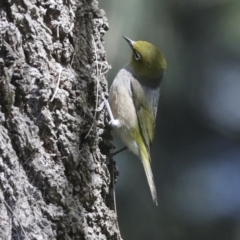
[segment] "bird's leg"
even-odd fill
[[[110,154],[111,158],[112,157],[123,151],[124,151],[128,148],[126,147],[124,147],[119,150],[115,152]]]
[[[109,103],[105,96],[105,93],[102,93],[103,102],[102,104],[101,102],[101,104],[99,108],[104,108],[102,107],[105,105],[107,109],[110,119],[109,123],[113,128],[116,127],[114,128],[119,128],[120,126],[120,121],[118,119],[114,119]],[[103,106],[103,103],[104,103],[104,104]]]
[[[105,93],[102,93],[103,102],[100,105],[98,109],[98,111],[101,111],[104,107],[105,105],[107,109],[107,110],[111,120],[110,120],[109,124],[113,127],[119,127],[120,125],[120,124],[119,120],[115,119],[114,118],[108,101],[105,96]],[[123,147],[123,148],[111,154],[110,153],[110,157],[112,157],[123,151],[127,149],[127,147]]]

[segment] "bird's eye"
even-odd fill
[[[136,61],[140,60],[141,57],[139,53],[135,52],[134,56],[135,60],[138,60]]]

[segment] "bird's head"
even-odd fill
[[[130,65],[136,74],[140,77],[152,79],[157,78],[161,78],[163,75],[165,69],[166,69],[167,65],[166,61],[163,55],[157,47],[150,43],[145,41],[134,41],[126,37],[123,38],[127,41],[131,48],[133,52],[132,57],[130,63]]]

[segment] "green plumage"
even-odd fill
[[[155,118],[153,110],[151,105],[147,98],[145,96],[144,90],[137,80],[133,80],[135,81],[131,81],[131,87],[133,102],[135,107],[138,120],[138,124],[140,129],[141,138],[143,138],[144,143],[148,151],[150,150],[150,144],[152,143],[154,135],[155,123]]]
[[[133,51],[133,55],[130,64],[131,66],[138,75],[140,77],[144,77],[153,81],[160,80],[163,76],[164,70],[166,69],[167,65],[166,61],[164,57],[160,51],[153,45],[152,44],[145,41],[136,41],[132,46]],[[140,56],[140,60],[136,60],[134,56],[137,52]]]

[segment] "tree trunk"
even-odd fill
[[[0,239],[34,239],[38,240],[59,239],[120,239],[117,221],[113,203],[110,174],[106,162],[106,156],[109,152],[111,136],[105,128],[105,111],[95,112],[101,101],[101,91],[107,91],[107,83],[102,73],[108,70],[102,37],[108,27],[104,11],[98,9],[96,0],[58,0],[45,1],[23,0],[1,0],[0,5],[0,77],[0,215]]]

